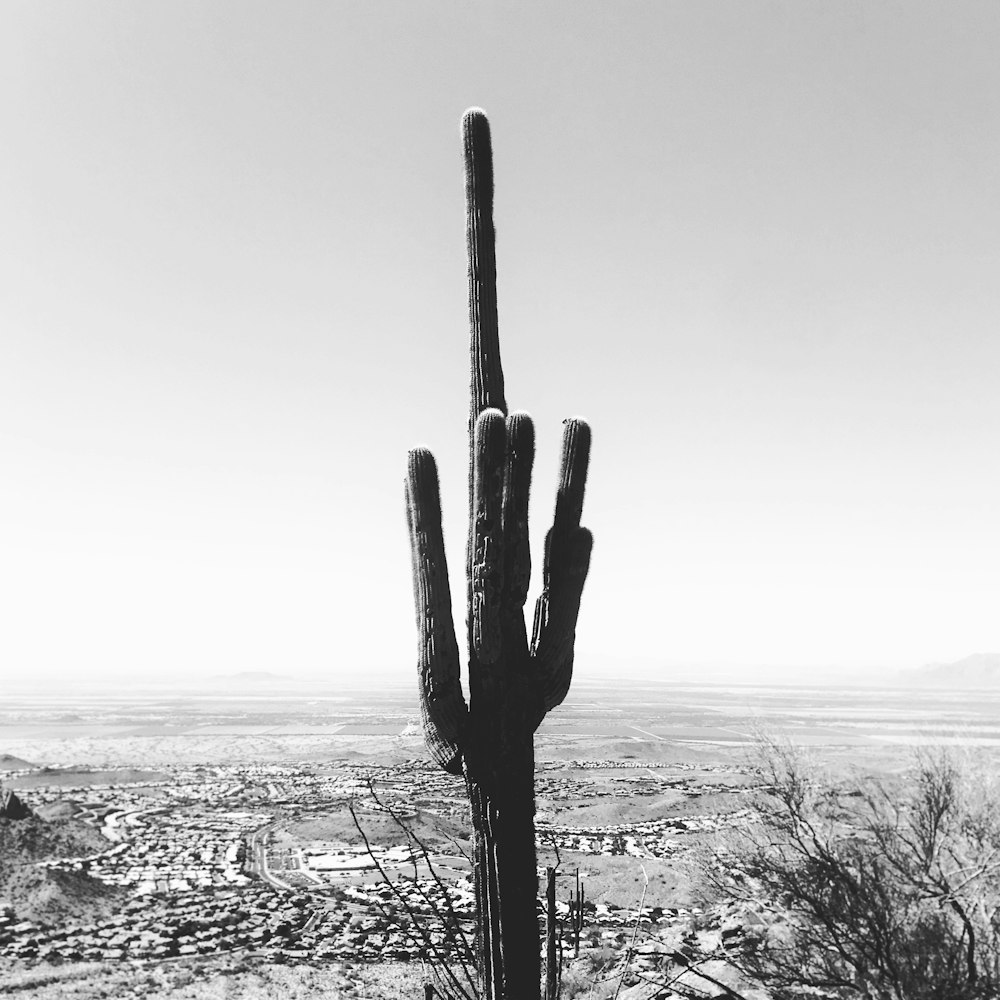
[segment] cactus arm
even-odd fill
[[[479,417],[475,426],[473,462],[474,468],[473,513],[470,542],[469,617],[471,662],[482,664],[495,664],[501,656],[501,607],[503,572],[502,523],[502,488],[506,446],[504,414],[494,409],[487,409]]]
[[[516,413],[506,417],[507,449],[503,488],[503,508],[502,512],[505,560],[504,573],[504,604],[509,610],[518,609],[518,618],[526,601],[530,578],[531,566],[528,522],[530,486],[534,453],[534,428],[530,417],[524,413]]]
[[[560,566],[550,574],[550,583],[536,603],[532,642],[532,657],[537,663],[543,711],[536,724],[540,723],[542,716],[564,700],[571,684],[574,656],[575,632],[583,588],[589,568],[592,546],[592,535],[587,528],[578,528],[559,550],[552,543],[551,533],[547,538],[546,547],[547,558],[552,553],[552,563]]]
[[[462,773],[462,742],[468,710],[461,689],[459,652],[454,628],[441,521],[440,495],[435,461],[429,450],[418,448],[409,453],[406,489],[407,515],[410,535],[416,620],[419,638],[418,665],[421,713],[425,740],[434,761],[450,774]]]
[[[571,418],[564,421],[560,470],[553,527],[556,532],[567,532],[579,527],[583,508],[591,442],[590,426],[580,418]]]
[[[565,421],[559,484],[553,525],[546,538],[542,593],[536,604],[531,650],[541,691],[542,704],[546,712],[562,702],[570,686],[573,664],[575,632],[582,592],[589,567],[592,545],[592,534],[579,524],[582,513],[591,437],[589,427],[583,420],[573,419]]]
[[[463,115],[462,128],[466,191],[466,228],[468,261],[471,367],[470,439],[478,416],[486,408],[495,408],[506,414],[504,383],[500,357],[497,314],[495,236],[493,217],[493,201],[494,187],[490,125],[482,109],[471,108]]]

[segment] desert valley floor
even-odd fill
[[[33,814],[25,820],[0,820],[0,991],[25,996],[418,996],[430,960],[451,955],[472,917],[468,825],[462,782],[435,769],[423,749],[414,692],[409,685],[343,691],[273,678],[233,676],[181,691],[62,689],[44,693],[13,693],[0,710],[0,780]],[[987,692],[684,684],[578,679],[566,703],[547,717],[536,738],[538,865],[556,867],[566,966],[579,981],[576,996],[642,995],[643,975],[684,942],[697,950],[712,975],[712,951],[742,918],[734,907],[704,892],[693,859],[746,820],[756,787],[752,748],[762,733],[798,745],[820,771],[890,774],[906,767],[916,745],[957,745],[965,753],[992,758],[1000,744],[1000,694]],[[590,957],[585,971],[574,967],[570,901],[578,876],[584,899],[581,953]],[[641,929],[643,948],[633,948],[624,979],[600,975]]]

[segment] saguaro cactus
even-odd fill
[[[463,696],[443,541],[437,469],[430,451],[418,448],[410,452],[406,490],[419,644],[419,685],[424,734],[431,756],[449,773],[464,774],[474,833],[474,871],[478,912],[477,957],[481,991],[486,1000],[532,1000],[540,995],[540,943],[536,910],[537,886],[534,820],[534,733],[547,712],[564,700],[571,681],[576,623],[592,547],[591,533],[580,525],[590,445],[590,427],[579,418],[564,421],[560,475],[553,524],[546,537],[542,592],[537,601],[530,643],[523,615],[530,575],[528,506],[535,431],[527,413],[507,414],[497,328],[492,152],[488,120],[480,109],[469,109],[462,122],[465,162],[471,362],[469,525],[467,553],[468,703]]]

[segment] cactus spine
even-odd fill
[[[478,911],[477,964],[484,1000],[537,1000],[540,993],[540,944],[536,911],[537,885],[534,820],[534,733],[547,712],[564,700],[571,681],[576,623],[592,545],[591,533],[580,525],[590,445],[590,428],[579,418],[564,422],[561,465],[553,525],[546,536],[542,594],[537,601],[530,643],[523,615],[530,574],[528,508],[535,435],[530,417],[522,413],[507,414],[497,326],[492,152],[488,120],[480,109],[468,110],[462,124],[465,163],[471,360],[469,523],[467,551],[468,704],[463,696],[443,541],[437,472],[433,456],[425,448],[410,451],[406,489],[419,643],[419,687],[424,734],[431,756],[446,772],[465,776],[474,834],[474,872]]]

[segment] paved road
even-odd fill
[[[248,851],[248,864],[249,870],[276,888],[289,890],[293,888],[270,871],[267,862],[267,838],[274,826],[273,822],[251,833],[247,843]]]

